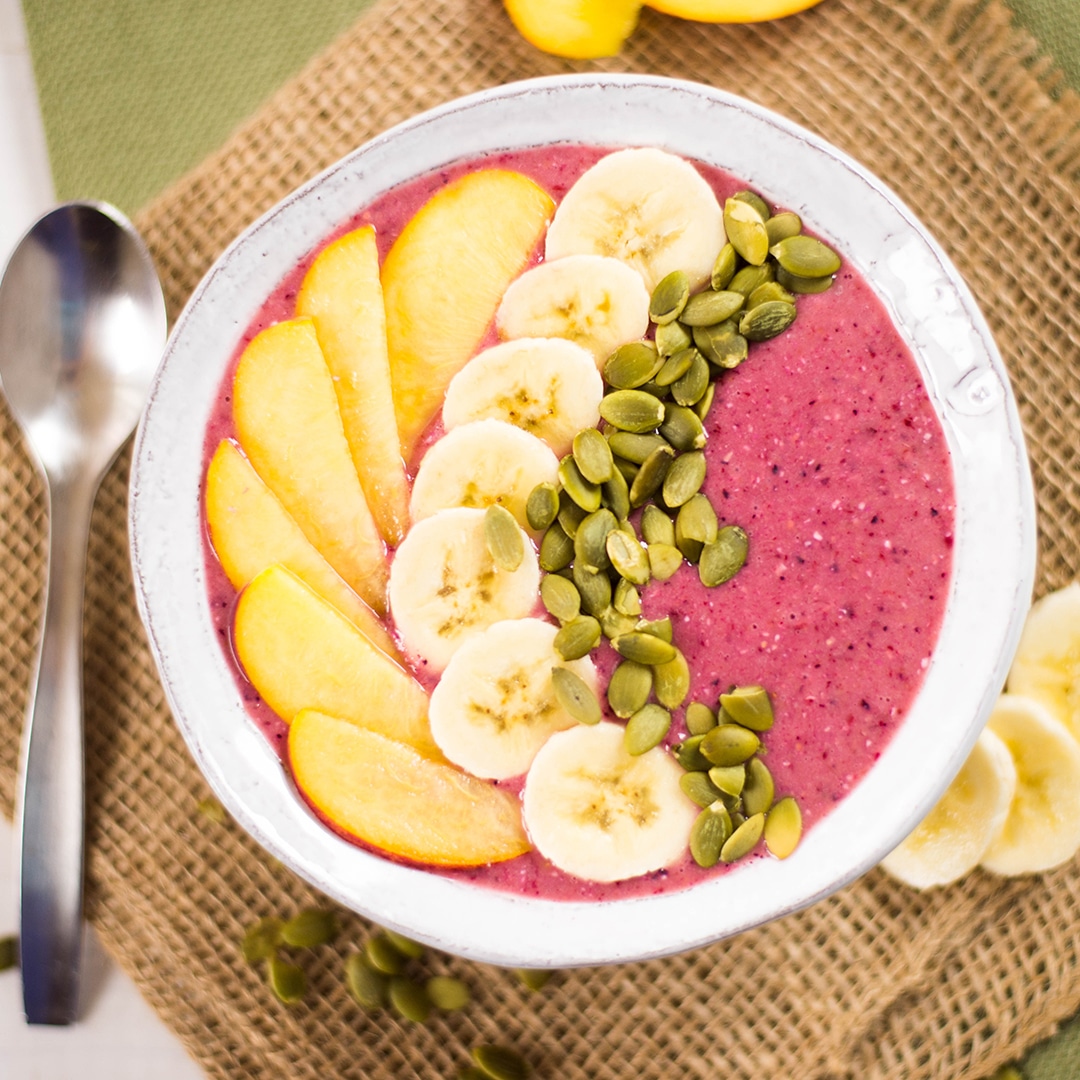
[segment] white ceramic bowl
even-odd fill
[[[1029,601],[1034,573],[1034,503],[1021,428],[1003,365],[973,298],[946,256],[897,197],[851,159],[806,131],[755,105],[701,85],[656,78],[592,75],[517,83],[465,98],[406,122],[365,145],[288,197],[234,241],[203,281],[175,327],[138,434],[131,484],[131,545],[139,605],[174,716],[202,771],[228,810],[267,850],[338,902],[441,949],[496,964],[539,967],[619,962],[666,954],[707,943],[803,907],[827,895],[876,864],[931,807],[964,759],[1002,686]],[[870,280],[914,353],[952,453],[957,499],[955,568],[940,638],[915,705],[881,757],[850,795],[813,828],[788,860],[761,859],[687,890],[646,898],[594,903],[553,902],[503,894],[390,862],[350,845],[320,824],[297,795],[269,743],[248,717],[212,626],[206,595],[200,503],[204,429],[228,362],[246,326],[279,280],[322,238],[387,189],[452,161],[493,151],[562,141],[615,145],[654,145],[723,167],[783,206],[794,209]]]

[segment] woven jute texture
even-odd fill
[[[978,1078],[1015,1056],[1080,1007],[1080,862],[1036,878],[1006,881],[977,873],[948,889],[917,895],[876,872],[805,912],[701,951],[664,961],[563,974],[542,993],[528,993],[509,974],[435,956],[424,970],[457,972],[475,989],[471,1007],[419,1027],[359,1011],[342,987],[342,957],[370,932],[361,919],[345,914],[342,938],[304,958],[311,990],[300,1007],[279,1006],[236,949],[244,927],[258,916],[288,913],[319,899],[230,824],[216,824],[194,812],[206,789],[169,717],[134,607],[125,533],[126,457],[108,475],[98,500],[91,544],[85,632],[89,825],[88,914],[109,949],[211,1075],[223,1077],[445,1077],[457,1075],[471,1045],[492,1040],[526,1050],[541,1076],[599,1080],[682,1077]],[[680,75],[744,94],[822,134],[882,176],[931,226],[981,300],[1012,374],[1031,450],[1040,514],[1040,593],[1070,581],[1078,571],[1080,432],[1080,100],[1062,89],[996,0],[829,0],[800,16],[756,27],[700,27],[647,12],[622,57],[596,65],[566,63],[538,53],[516,36],[496,0],[406,0],[380,5],[280,92],[215,155],[138,215],[162,272],[174,316],[225,243],[290,189],[381,129],[454,96],[517,78],[595,68]],[[18,741],[42,598],[45,524],[41,488],[5,413],[0,464],[0,807],[11,811]]]

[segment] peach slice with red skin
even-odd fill
[[[296,300],[296,314],[313,318],[317,336],[333,381],[345,433],[366,500],[382,535],[392,547],[398,545],[409,527],[408,490],[394,410],[386,334],[386,324],[375,230],[369,226],[349,232],[323,249],[307,272]]]
[[[303,710],[313,707],[411,746],[434,760],[442,757],[431,735],[427,717],[428,695],[412,676],[380,650],[343,615],[282,566],[273,566],[256,576],[240,595],[235,614],[233,641],[236,656],[249,680],[270,708],[288,724]]]
[[[303,710],[290,726],[288,745],[289,762],[299,791],[326,820],[348,835],[397,856],[425,864],[449,866],[475,866],[511,859],[531,849],[521,821],[519,805],[513,795],[451,766],[427,758],[413,748],[345,720],[313,710]]]
[[[440,408],[450,380],[476,352],[493,319],[506,287],[527,266],[555,209],[551,198],[528,177],[508,170],[484,169],[461,176],[431,197],[409,221],[386,256],[382,271],[391,375],[398,428],[405,460],[411,459],[416,442]]]
[[[249,343],[238,363],[233,385],[233,414],[241,447],[256,471],[317,550],[338,573],[379,615],[385,612],[385,594],[388,572],[384,546],[365,498],[347,444],[331,375],[323,356],[312,319],[302,318],[277,323],[261,332]]]
[[[341,612],[380,649],[392,658],[400,660],[398,649],[382,622],[320,555],[234,443],[223,439],[208,466],[205,491],[205,508],[211,543],[227,577],[235,589],[241,590],[258,574],[274,564],[282,564]]]

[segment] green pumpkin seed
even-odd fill
[[[422,944],[395,931],[383,928],[383,932],[395,948],[404,956],[410,959],[420,959],[424,954],[425,948]]]
[[[540,548],[538,560],[540,568],[549,573],[560,570],[572,563],[574,551],[573,542],[568,536],[560,524],[556,522],[549,527],[542,538]]]
[[[703,541],[687,536],[684,527],[687,519],[700,513],[696,508],[699,504],[695,495],[679,512],[675,521],[676,546],[687,561],[693,564],[697,564],[705,545]],[[690,510],[684,513],[689,506]]]
[[[558,471],[559,479],[567,496],[579,507],[590,514],[600,508],[601,498],[600,486],[585,479],[572,456],[568,455],[561,460]]]
[[[680,320],[687,327],[702,327],[713,326],[732,318],[744,306],[746,299],[741,293],[724,290],[719,291],[707,290],[691,297],[684,310]]]
[[[733,832],[721,849],[720,858],[723,862],[728,863],[734,862],[750,853],[760,840],[764,826],[764,814],[757,814],[747,817]]]
[[[670,323],[679,317],[687,303],[690,288],[687,274],[680,270],[675,270],[665,276],[656,286],[650,299],[649,314],[653,322],[662,325]]]
[[[613,606],[617,612],[628,617],[640,616],[642,610],[640,595],[636,587],[624,578],[620,578],[614,589]]]
[[[332,911],[313,909],[306,909],[286,921],[281,928],[281,939],[283,944],[296,948],[311,948],[328,943],[335,938],[338,930],[336,918]]]
[[[271,955],[268,959],[267,978],[273,994],[284,1004],[295,1004],[303,999],[306,989],[306,978],[302,969],[277,955]]]
[[[0,937],[0,971],[10,970],[18,966],[19,959],[18,940],[13,934]]]
[[[767,302],[772,301],[779,301],[789,304],[794,304],[795,300],[794,296],[789,292],[777,281],[764,283],[753,291],[747,299],[747,311]]]
[[[762,686],[749,685],[735,688],[726,694],[721,694],[719,699],[720,705],[731,719],[742,726],[758,732],[768,731],[773,725],[774,717],[771,701],[767,692]]]
[[[383,1007],[388,1001],[389,978],[372,967],[362,953],[351,953],[345,962],[345,977],[348,990],[359,1005],[366,1009],[373,1010]]]
[[[700,753],[713,765],[730,766],[743,764],[760,749],[760,741],[753,732],[734,724],[720,724],[704,735]]]
[[[776,802],[766,817],[764,831],[766,844],[770,852],[777,858],[785,859],[794,851],[801,837],[802,825],[801,812],[795,799],[789,796]]]
[[[640,466],[620,457],[614,457],[616,469],[623,478],[628,486],[636,476]]]
[[[611,477],[602,484],[602,502],[618,519],[623,520],[627,518],[630,512],[629,491],[628,481],[613,460],[613,469]]]
[[[693,451],[681,455],[672,463],[665,478],[662,489],[663,500],[670,508],[681,507],[698,493],[706,475],[706,463],[704,455],[701,451]],[[689,532],[684,528],[684,532],[696,539],[705,538]],[[713,519],[715,523],[715,513]]]
[[[624,731],[624,747],[631,756],[639,756],[659,745],[667,735],[671,724],[671,715],[667,710],[656,704],[647,704],[630,716]]]
[[[683,562],[683,554],[678,548],[664,543],[649,544],[648,555],[652,577],[659,581],[666,581],[675,574]]]
[[[560,706],[577,722],[588,725],[593,725],[599,722],[602,717],[602,711],[594,690],[575,673],[564,667],[552,667],[552,680],[554,695]]]
[[[703,735],[717,725],[717,718],[711,709],[703,703],[694,701],[687,708],[685,718],[686,728],[690,735]]]
[[[742,567],[745,563],[748,551],[748,538],[745,532],[737,526],[726,526],[719,530],[716,540],[706,545],[702,552],[699,567],[699,578],[706,587],[714,587],[732,578]]]
[[[280,918],[268,917],[260,920],[246,929],[241,945],[241,951],[244,958],[249,964],[270,958],[283,942],[282,935],[283,922]]]
[[[769,254],[768,236],[763,217],[754,206],[730,197],[725,203],[723,215],[724,225],[727,238],[739,255],[748,263],[754,266],[762,265]]]
[[[692,406],[693,410],[700,419],[704,422],[707,417],[713,402],[716,389],[716,382],[710,382],[705,392],[699,400]]]
[[[657,387],[669,387],[689,370],[693,362],[695,352],[694,348],[685,348],[666,359],[663,365],[657,374],[655,380]]]
[[[765,222],[770,248],[774,246],[782,240],[800,234],[802,227],[801,219],[795,212],[786,211],[769,217]]]
[[[470,1065],[461,1070],[457,1075],[457,1080],[490,1080],[489,1075],[478,1067]]]
[[[707,772],[712,764],[701,754],[700,745],[705,735],[693,735],[674,748],[673,753],[681,767],[687,771]]]
[[[655,335],[655,346],[660,357],[665,359],[692,345],[692,339],[688,330],[680,323],[676,321],[657,327]],[[644,381],[649,381],[655,376],[656,372]],[[655,370],[659,372],[659,367]]]
[[[718,255],[712,270],[710,284],[713,289],[719,291],[727,289],[735,273],[737,262],[737,256],[734,248],[730,242],[725,244]]]
[[[588,512],[583,509],[567,495],[564,493],[560,500],[561,504],[557,519],[568,537],[575,540],[578,527],[587,515]]]
[[[424,1024],[430,1016],[432,1005],[424,987],[403,976],[391,977],[388,994],[390,1006],[403,1018],[412,1022]]]
[[[599,616],[600,625],[605,637],[612,640],[634,631],[638,625],[638,619],[631,615],[626,615],[620,612],[612,605]]]
[[[528,989],[535,992],[542,990],[548,983],[556,972],[550,969],[534,969],[518,968],[513,970],[521,983]]]
[[[606,573],[594,573],[575,563],[572,572],[572,579],[580,594],[582,607],[587,614],[597,617],[611,604],[612,594],[612,585]]]
[[[747,340],[738,332],[736,322],[730,321],[711,327],[698,327],[693,330],[694,345],[709,362],[722,369],[732,370],[745,360],[748,354]]]
[[[617,431],[609,435],[609,443],[614,454],[638,466],[642,464],[657,449],[668,444],[661,435],[651,434],[639,434]]]
[[[607,693],[608,702],[616,716],[626,720],[646,704],[653,685],[653,673],[651,667],[625,659],[614,670],[608,684]]]
[[[820,278],[833,275],[840,269],[841,261],[838,255],[826,245],[815,238],[803,235],[797,235],[783,239],[771,247],[770,252],[776,259],[782,269],[795,276],[805,278]]]
[[[760,266],[747,266],[737,272],[728,286],[729,291],[739,292],[748,297],[761,285],[776,278],[773,263],[766,263]]]
[[[487,549],[496,567],[507,572],[513,572],[519,568],[524,558],[524,542],[521,530],[512,514],[504,507],[498,504],[491,504],[484,513],[484,536]]]
[[[657,637],[670,644],[673,640],[673,628],[670,617],[666,616],[657,620],[641,620],[635,625],[638,631]]]
[[[666,513],[654,504],[647,504],[644,509],[641,520],[641,527],[642,535],[648,544],[666,544],[673,547],[675,541],[675,535],[674,524]]]
[[[599,406],[600,415],[615,427],[623,431],[634,433],[643,433],[656,428],[663,422],[665,415],[665,404],[652,395],[639,389],[614,390],[602,399]]]
[[[638,631],[633,631],[614,639],[613,644],[617,652],[626,659],[650,666],[667,663],[675,658],[677,651],[675,646],[656,636]]]
[[[731,766],[714,766],[708,770],[709,779],[719,791],[731,797],[738,798],[741,794],[746,782],[747,771],[745,765],[733,765]]]
[[[558,492],[554,484],[547,482],[542,482],[533,489],[528,498],[526,506],[526,518],[530,527],[537,532],[547,529],[555,520],[558,514],[560,506]]]
[[[801,277],[787,272],[783,268],[779,268],[776,273],[776,280],[785,288],[796,294],[815,294],[827,291],[833,284],[835,279],[831,276],[815,278]]]
[[[606,361],[603,370],[603,377],[606,383],[618,389],[634,389],[651,380],[660,368],[664,361],[657,351],[658,347],[646,341],[638,341],[621,345]]]
[[[763,221],[767,222],[771,216],[771,209],[762,197],[756,193],[748,190],[744,190],[733,194],[732,198],[738,201],[744,202],[756,210],[757,214]]]
[[[644,547],[634,538],[619,529],[609,533],[606,538],[606,550],[610,563],[623,579],[635,585],[646,585],[651,577],[648,555]]]
[[[694,350],[694,358],[690,368],[684,376],[671,385],[671,393],[673,400],[680,405],[690,407],[696,404],[710,386],[711,374],[708,363],[701,354]]]
[[[732,833],[732,825],[727,811],[721,802],[714,802],[698,815],[692,827],[689,844],[690,852],[695,862],[703,868],[714,867],[721,858],[721,854]]]
[[[469,1003],[471,996],[468,986],[462,980],[448,976],[433,976],[426,981],[424,988],[427,998],[434,1007],[442,1011],[453,1011],[462,1009]]]
[[[473,1049],[472,1054],[477,1065],[490,1080],[527,1080],[531,1070],[525,1059],[515,1052],[503,1047],[491,1045],[482,1045]]]
[[[584,518],[578,527],[574,542],[575,548],[575,566],[594,573],[607,570],[611,564],[607,552],[606,541],[609,534],[617,529],[618,521],[609,510],[602,508]]]
[[[225,822],[227,816],[223,806],[215,797],[210,796],[200,800],[196,806],[196,811],[202,816],[208,820],[216,824],[220,824]]]
[[[644,384],[639,388],[641,392],[646,392],[661,400],[666,400],[670,395],[670,386],[659,386],[655,379]]]
[[[573,457],[579,471],[586,480],[595,484],[601,484],[610,479],[614,468],[610,447],[606,439],[594,428],[585,428],[577,433],[573,440]]]
[[[680,778],[679,782],[682,792],[702,809],[710,806],[720,798],[720,793],[710,780],[707,774],[703,772],[685,772]]]
[[[385,933],[379,933],[368,940],[365,946],[365,953],[368,961],[373,968],[389,976],[397,975],[404,969],[407,959],[405,955],[401,953]]]
[[[771,774],[767,767],[758,757],[749,760],[746,766],[746,780],[741,795],[745,813],[749,816],[766,813],[772,807],[775,794],[775,785]]]
[[[580,615],[565,623],[556,634],[553,645],[554,649],[564,661],[572,661],[587,655],[600,641],[601,629],[597,619],[588,615]]]
[[[659,433],[676,451],[686,451],[703,448],[706,442],[706,436],[701,419],[689,408],[676,404],[668,404],[663,422],[660,426]]]
[[[654,690],[657,701],[668,709],[673,709],[681,706],[689,692],[690,684],[690,673],[688,664],[683,654],[676,648],[676,654],[671,661],[654,666]]]
[[[676,540],[677,544],[680,537],[710,545],[718,539],[719,529],[716,513],[708,499],[705,495],[695,492],[682,504],[676,519]],[[704,463],[700,469],[704,473]]]
[[[660,489],[675,456],[674,450],[666,444],[657,448],[644,462],[629,489],[629,500],[632,508],[640,506]]]
[[[543,577],[540,586],[540,596],[546,610],[562,624],[570,622],[580,614],[580,594],[572,582],[557,575],[550,574]]]
[[[777,336],[784,331],[795,321],[797,310],[794,304],[781,301],[768,301],[758,305],[744,314],[739,324],[739,332],[750,341],[763,341]]]

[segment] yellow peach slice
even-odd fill
[[[392,658],[400,660],[400,655],[391,636],[380,619],[348,586],[308,541],[301,530],[233,442],[224,439],[218,446],[207,470],[205,493],[206,518],[212,545],[226,575],[235,589],[241,590],[258,574],[273,564],[282,564],[341,612],[379,648]]]
[[[305,710],[297,715],[289,731],[288,748],[290,766],[299,790],[318,812],[344,832],[389,853],[421,863],[449,866],[474,866],[510,859],[529,850],[517,800],[509,793],[448,765],[430,760],[404,744],[319,711]]]
[[[643,0],[504,0],[504,5],[514,25],[526,40],[543,51],[567,58],[588,59],[615,56],[636,26]]]
[[[233,631],[233,647],[245,674],[270,708],[288,723],[303,709],[316,708],[410,745],[427,756],[441,758],[427,722],[428,695],[406,671],[380,651],[353,624],[284,567],[274,566],[257,575],[239,597]]]
[[[318,339],[333,379],[347,442],[366,498],[382,536],[395,547],[408,529],[408,491],[394,410],[386,336],[386,324],[375,230],[369,226],[349,232],[323,249],[307,272],[297,298],[296,315],[313,317]]]
[[[694,21],[720,23],[760,22],[784,17],[804,10],[817,4],[821,0],[645,0],[646,6],[663,13]]]
[[[255,336],[242,355],[235,374],[233,412],[240,444],[257,473],[271,489],[313,545],[354,590],[379,614],[385,613],[385,589],[388,574],[384,547],[365,499],[344,434],[333,383],[317,339],[312,319],[302,318],[277,323]]]
[[[508,284],[524,269],[552,215],[554,203],[531,179],[512,171],[489,169],[466,174],[437,193],[413,216],[387,254],[382,271],[393,394],[403,456],[409,461],[419,437],[440,408],[452,376],[475,354]]]

